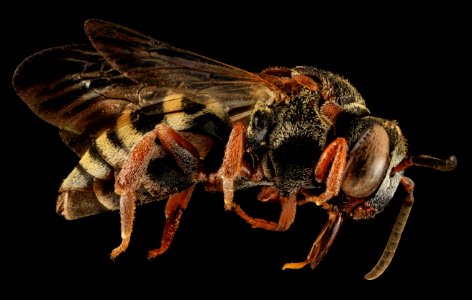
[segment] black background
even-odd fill
[[[31,290],[37,293],[66,295],[146,291],[151,297],[178,296],[186,292],[205,296],[283,296],[320,298],[324,294],[353,296],[389,296],[411,291],[423,294],[446,292],[450,295],[466,290],[465,284],[470,278],[470,258],[467,245],[469,237],[469,188],[465,174],[470,163],[466,144],[470,135],[469,110],[466,106],[470,100],[470,22],[465,17],[465,8],[452,5],[413,7],[398,3],[383,7],[323,7],[314,2],[307,6],[300,3],[285,3],[279,7],[274,4],[260,10],[243,3],[208,6],[179,4],[162,6],[158,2],[146,4],[133,1],[125,5],[116,3],[98,7],[94,3],[72,2],[67,4],[15,5],[3,12],[1,73],[2,109],[2,241],[2,272],[8,276],[1,284],[9,290],[15,282],[25,287],[15,290],[18,295]],[[166,254],[151,262],[146,259],[147,250],[158,247],[162,228],[164,203],[153,203],[139,208],[130,248],[114,262],[109,259],[109,251],[120,243],[118,212],[113,212],[73,221],[65,221],[55,213],[55,200],[60,183],[79,161],[58,138],[57,129],[36,117],[16,95],[11,87],[11,75],[22,59],[44,48],[66,44],[88,42],[81,26],[87,18],[99,18],[124,25],[176,46],[255,72],[269,66],[311,65],[338,73],[348,78],[364,97],[371,112],[377,116],[398,121],[408,141],[410,154],[431,154],[442,158],[455,153],[460,163],[454,172],[444,173],[418,168],[409,169],[406,174],[416,182],[416,201],[398,250],[390,267],[380,279],[369,282],[362,278],[380,257],[404,195],[400,189],[384,213],[369,221],[346,221],[329,253],[315,270],[281,271],[284,262],[303,260],[326,219],[326,213],[315,207],[300,207],[295,224],[285,234],[252,229],[232,213],[224,212],[222,195],[197,191],[189,205],[174,243]]]

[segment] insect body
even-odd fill
[[[284,269],[299,269],[308,264],[314,269],[327,252],[345,218],[364,219],[373,217],[387,206],[400,183],[406,190],[407,196],[384,253],[378,263],[365,278],[374,279],[383,273],[392,258],[413,201],[413,182],[403,175],[404,169],[412,165],[426,166],[439,170],[452,170],[456,165],[455,156],[442,160],[427,156],[408,156],[404,138],[396,122],[371,116],[362,97],[349,82],[337,75],[311,67],[269,68],[257,75],[163,43],[121,26],[98,20],[88,20],[84,27],[92,45],[74,45],[48,49],[26,58],[14,73],[13,84],[18,94],[37,115],[59,128],[61,138],[80,158],[79,164],[61,184],[56,210],[67,219],[75,219],[109,210],[120,210],[122,243],[111,252],[112,259],[127,249],[130,241],[136,204],[167,198],[166,220],[160,248],[149,251],[149,257],[154,257],[166,251],[171,243],[183,212],[197,183],[203,185],[209,191],[223,191],[225,208],[235,212],[254,227],[285,232],[294,221],[297,207],[312,203],[328,211],[328,221],[315,241],[305,261],[285,264]],[[235,191],[250,187],[259,189],[258,199],[264,201],[272,200],[282,205],[278,223],[249,216],[233,199]]]

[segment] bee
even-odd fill
[[[225,210],[234,212],[255,228],[286,232],[294,222],[297,209],[304,205],[315,205],[327,211],[329,217],[304,261],[284,264],[283,269],[315,268],[330,248],[344,220],[349,217],[356,220],[373,218],[387,207],[400,185],[406,190],[406,196],[384,252],[376,265],[364,278],[371,280],[378,277],[385,271],[393,257],[413,203],[414,182],[403,174],[409,166],[421,166],[443,171],[453,170],[458,162],[453,155],[445,160],[425,155],[408,156],[406,141],[397,122],[372,116],[360,93],[342,76],[312,67],[270,67],[259,73],[252,73],[164,43],[122,26],[105,21],[92,19],[85,22],[84,28],[91,44],[62,46],[41,51],[24,60],[14,72],[13,85],[20,98],[42,119],[59,128],[60,137],[80,158],[78,164],[60,185],[56,209],[65,219],[72,220],[112,210],[119,210],[122,242],[110,253],[113,260],[127,249],[131,239],[136,206],[167,198],[164,227],[160,247],[149,251],[148,258],[153,258],[167,251],[179,226],[180,220],[196,186],[201,184],[208,192],[222,192]],[[281,205],[278,222],[250,216],[235,200],[235,193],[248,188],[258,189],[257,199]]]

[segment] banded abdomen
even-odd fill
[[[161,43],[149,45],[148,54],[156,52],[159,56],[148,61],[149,57],[135,57],[132,65],[121,65],[122,60],[108,53],[107,46],[98,39],[91,45],[71,45],[43,50],[24,60],[15,71],[13,84],[18,94],[34,113],[49,123],[59,128],[62,140],[80,157],[80,162],[60,186],[57,210],[69,220],[116,208],[119,200],[114,191],[114,179],[124,161],[128,160],[129,152],[144,134],[163,122],[188,139],[206,160],[208,151],[217,152],[211,148],[215,141],[224,146],[231,127],[235,122],[247,122],[255,102],[274,98],[274,93],[256,75],[199,57],[199,62],[188,61],[182,57],[174,62],[174,56],[178,54],[192,55]],[[166,197],[189,184],[187,176],[182,176],[179,168],[156,141],[155,153],[141,182],[138,194],[141,203]],[[144,52],[133,53],[130,49],[114,48],[118,54],[141,56]],[[205,162],[204,167],[218,169],[218,163],[209,165]]]
[[[89,148],[82,156],[78,164],[61,185],[57,202],[57,212],[61,214],[67,219],[75,219],[109,210],[119,209],[119,196],[114,191],[115,176],[119,173],[121,167],[128,158],[131,150],[142,138],[146,132],[150,131],[158,124],[162,122],[170,126],[191,143],[199,151],[200,159],[205,159],[215,143],[223,145],[229,129],[228,125],[210,109],[202,105],[192,102],[189,98],[179,97],[175,101],[174,105],[184,102],[186,106],[179,112],[167,113],[162,103],[146,110],[138,109],[130,105],[123,110],[118,118],[114,127],[103,132],[97,137]],[[173,157],[169,155],[156,138],[154,152],[146,173],[142,179],[138,191],[138,202],[141,204],[156,200],[163,199],[190,186],[194,182],[179,167]],[[215,150],[211,160],[221,160],[221,153]],[[211,171],[212,165],[206,165]]]

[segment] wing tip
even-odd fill
[[[117,24],[99,19],[87,19],[84,23],[84,30],[89,39],[92,41],[93,37],[97,35],[97,32],[99,32],[105,28],[110,28],[119,26]]]
[[[87,19],[84,23],[84,29],[87,31],[88,28],[95,26],[98,24],[103,24],[110,23],[100,19],[95,19],[91,18],[93,19]]]

